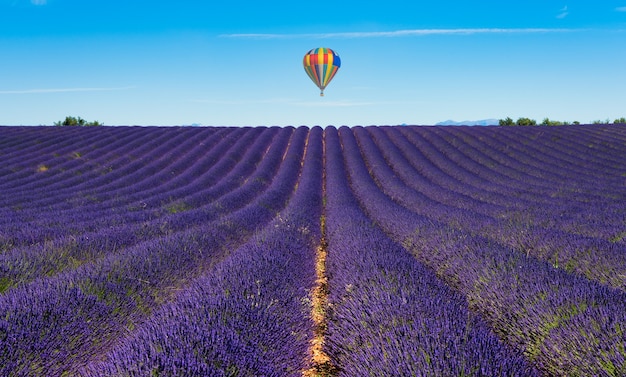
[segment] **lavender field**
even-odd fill
[[[555,127],[295,127],[0,127],[0,376],[626,376],[626,125],[583,125]]]

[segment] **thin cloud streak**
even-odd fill
[[[126,87],[96,88],[42,88],[36,89],[14,90],[6,90],[0,91],[0,94],[38,94],[55,93],[78,92],[103,91],[110,91],[127,90],[137,88],[134,86],[126,86]]]
[[[618,12],[626,12],[626,6],[621,6],[623,7],[618,7],[614,9]]]
[[[271,39],[316,39],[343,38],[347,39],[354,38],[400,37],[435,35],[459,35],[482,34],[517,34],[540,33],[562,33],[580,31],[585,29],[542,28],[519,28],[515,29],[499,28],[461,28],[457,29],[415,29],[375,32],[352,32],[330,33],[279,34],[259,33],[222,34],[218,37],[227,38]]]

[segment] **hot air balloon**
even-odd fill
[[[328,48],[316,48],[311,50],[304,56],[303,63],[305,71],[311,79],[321,90],[320,96],[324,95],[323,91],[332,79],[340,67],[341,63],[339,56],[332,50]]]

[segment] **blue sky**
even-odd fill
[[[226,1],[66,0],[0,0],[0,125],[27,125],[50,124],[71,115],[112,125],[186,125],[195,123],[208,126],[307,125],[358,125],[431,124],[450,119],[457,121],[511,117],[589,122],[626,116],[626,0],[579,1],[555,0],[472,1],[458,0],[360,2]],[[322,97],[302,67],[302,56],[314,47],[330,47],[341,56],[342,66]]]

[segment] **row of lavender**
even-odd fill
[[[0,170],[0,251],[0,374],[5,375],[298,375],[313,366],[309,346],[313,333],[309,295],[315,281],[314,250],[320,238],[320,215],[327,223],[329,304],[326,319],[326,352],[339,375],[624,375],[624,182],[625,130],[593,126],[542,130],[491,128],[404,127],[308,128],[173,128],[1,128],[0,152],[7,163]],[[326,190],[322,189],[322,173],[326,174]],[[599,205],[607,210],[592,212]]]
[[[426,376],[530,376],[539,374],[523,357],[521,352],[509,349],[489,329],[481,315],[470,311],[465,297],[438,280],[434,273],[413,257],[406,249],[394,242],[364,213],[352,191],[344,164],[341,145],[336,129],[326,128],[326,215],[328,247],[327,266],[330,308],[326,344],[327,351],[340,370],[339,376],[379,376],[383,375]],[[343,143],[344,152],[349,159],[350,146]],[[383,215],[393,217],[394,213],[385,210]],[[353,190],[358,191],[359,187],[353,184]],[[350,175],[352,180],[358,177]]]
[[[5,219],[9,224],[3,235],[5,249],[12,248],[1,255],[0,266],[3,271],[3,290],[16,284],[30,280],[42,275],[52,275],[98,258],[111,251],[120,251],[146,240],[167,236],[190,227],[218,220],[223,215],[242,207],[271,182],[291,136],[291,130],[286,130],[272,145],[271,150],[266,150],[273,135],[255,137],[253,143],[247,138],[217,163],[206,173],[212,180],[203,179],[193,184],[195,191],[185,191],[191,193],[187,197],[175,196],[173,190],[169,198],[185,199],[192,204],[179,205],[172,210],[152,209],[146,205],[141,211],[122,208],[113,208],[117,216],[108,216],[110,211],[94,209],[88,205],[78,206],[73,210],[59,210],[52,206],[34,209],[25,216],[23,209],[13,210]],[[23,240],[16,247],[16,234],[40,233],[46,236],[42,239]],[[144,170],[140,169],[122,180],[121,185],[141,181]],[[294,137],[295,144],[303,145],[307,130],[301,128]],[[195,195],[202,195],[202,201],[187,199]],[[255,172],[255,165],[264,157],[263,162]],[[78,215],[81,211],[90,214],[86,218]],[[244,155],[239,161],[232,158],[239,154]],[[242,185],[241,179],[250,179],[246,185]],[[168,199],[166,206],[172,206],[172,199]],[[25,217],[33,219],[28,221],[19,221]],[[11,232],[20,228],[22,232]],[[146,194],[145,201],[151,197]]]
[[[549,262],[553,265],[621,289],[626,288],[626,262],[622,257],[625,243],[619,237],[624,231],[622,218],[626,205],[618,186],[624,169],[618,162],[620,156],[614,156],[615,162],[606,166],[598,164],[591,170],[596,172],[596,179],[585,184],[577,170],[571,170],[570,176],[563,176],[571,162],[560,169],[555,164],[552,168],[555,172],[545,176],[562,175],[547,186],[548,178],[541,181],[548,191],[529,183],[538,169],[520,167],[517,173],[524,176],[516,180],[509,177],[490,177],[485,166],[476,164],[472,174],[466,174],[470,167],[454,169],[453,164],[462,165],[479,153],[466,154],[461,158],[437,158],[436,151],[426,149],[412,133],[402,138],[392,134],[394,130],[372,129],[367,131],[359,127],[354,131],[362,148],[367,148],[366,156],[378,180],[388,184],[382,189],[399,203],[415,212],[438,221],[444,222],[455,228],[476,234]],[[500,198],[480,188],[482,179],[484,187],[499,186],[498,196],[505,192],[524,191],[528,199],[504,203],[505,197]],[[564,217],[573,212],[577,215],[576,228],[564,226]],[[572,189],[562,189],[561,198],[551,198],[550,191],[559,186],[571,185]],[[460,150],[449,148],[437,152],[441,153]],[[421,149],[427,152],[416,158],[416,152]],[[611,211],[598,212],[598,208],[612,208]],[[589,156],[589,152],[581,152],[581,156]],[[579,194],[583,191],[589,192],[585,197]],[[541,159],[541,153],[535,153],[536,158]],[[498,174],[506,170],[499,167]],[[433,177],[430,181],[423,176]],[[589,225],[594,228],[585,231]],[[381,168],[388,165],[391,169]]]
[[[18,222],[27,216],[40,228],[65,223],[78,230],[82,227],[91,229],[83,234],[68,234],[61,224],[60,235],[46,231],[43,239],[32,244],[24,243],[17,247],[5,247],[1,263],[3,293],[0,298],[0,375],[18,376],[75,374],[100,360],[120,347],[125,339],[141,332],[149,324],[156,309],[183,297],[192,283],[204,276],[224,275],[228,265],[247,266],[245,261],[228,262],[234,254],[248,254],[239,247],[263,249],[274,246],[258,229],[275,229],[277,215],[286,205],[299,183],[301,164],[309,134],[307,128],[263,129],[240,130],[239,140],[218,157],[211,168],[191,181],[192,191],[184,184],[167,181],[183,193],[173,197],[186,203],[175,211],[144,209],[152,215],[137,220],[125,204],[109,207],[129,216],[120,224],[109,222],[111,217],[100,202],[74,209],[63,194],[71,195],[71,189],[45,190],[58,204],[20,209],[5,205],[2,210],[23,215],[16,219],[3,217],[5,223]],[[30,175],[43,178],[23,187],[35,199],[41,187],[62,187],[64,180],[73,176],[60,169],[47,174],[31,170]],[[309,243],[316,238],[314,230],[303,232],[306,227],[298,226],[301,236],[285,236],[290,225],[277,230],[273,237],[284,242],[283,249],[291,249],[291,244],[310,251],[315,249]],[[128,175],[109,181],[120,189],[151,178],[151,173],[140,168],[128,170]],[[314,278],[314,268],[308,268],[311,279],[295,282],[305,286],[287,290],[287,294],[306,296]],[[252,281],[256,289],[270,290],[272,278],[266,277]],[[280,313],[302,315],[305,311],[295,312],[279,301],[272,301]],[[98,219],[82,223],[73,216],[82,209]],[[301,328],[300,342],[306,345],[311,331],[311,325]],[[23,195],[11,196],[4,190],[2,198],[8,202],[25,200]],[[239,286],[233,286],[231,303],[245,294]],[[293,362],[291,369],[299,369],[307,359],[302,351],[302,358]],[[28,181],[28,175],[19,173],[20,169],[14,169],[21,180]],[[158,157],[149,149],[141,158]],[[257,363],[261,368],[271,368],[274,363]],[[230,290],[227,286],[218,285],[223,295]],[[267,316],[268,323],[258,323],[263,327],[273,324],[272,318]],[[145,197],[158,203],[158,194]],[[93,193],[105,193],[94,184]],[[292,327],[285,334],[299,334]],[[73,146],[88,147],[75,140]],[[54,179],[55,173],[67,178]],[[241,274],[231,274],[230,278],[239,278]],[[229,344],[220,350],[228,353]],[[34,225],[22,221],[22,227]],[[248,326],[236,321],[235,326]],[[202,185],[211,179],[213,184]],[[246,344],[242,354],[249,350]]]
[[[312,338],[313,326],[309,296],[315,281],[315,251],[320,238],[320,220],[322,205],[322,129],[317,127],[310,132],[300,180],[288,206],[265,227],[254,234],[245,244],[234,250],[214,269],[197,277],[169,303],[156,310],[137,331],[122,339],[107,353],[102,361],[89,364],[80,373],[88,376],[121,375],[249,376],[297,376],[310,367],[309,344]],[[294,173],[285,170],[284,174],[276,177],[272,186],[293,187],[288,183]]]
[[[175,133],[168,134],[150,133],[142,129],[132,129],[131,139],[120,137],[121,145],[102,134],[107,143],[103,145],[77,140],[70,135],[64,135],[73,142],[68,150],[61,153],[46,149],[12,166],[17,175],[28,173],[27,179],[16,179],[12,176],[7,181],[12,188],[1,187],[11,202],[7,204],[13,215],[26,219],[32,216],[46,228],[46,220],[36,215],[44,208],[74,217],[75,222],[89,220],[96,222],[92,213],[98,213],[97,221],[123,221],[129,218],[142,220],[154,216],[155,206],[168,199],[175,200],[176,196],[161,182],[170,182],[177,188],[187,187],[191,192],[197,192],[202,185],[209,186],[219,179],[215,174],[222,174],[233,167],[221,156],[230,151],[228,158],[240,157],[256,135],[247,132],[247,143],[243,142],[237,149],[232,140],[243,135],[241,131],[231,136],[214,135],[215,142],[220,142],[213,149],[211,144],[205,147],[199,141],[197,148],[202,154],[179,160],[185,169],[176,171],[173,163],[178,161],[173,156],[189,150],[185,145],[168,144],[168,140],[178,140]],[[53,238],[55,234],[44,234],[27,237],[11,234],[14,244],[37,242]],[[207,177],[203,182],[196,179],[203,175]],[[197,140],[202,134],[187,138]],[[159,190],[161,197],[155,196],[154,190]],[[147,201],[152,198],[157,199],[156,203]],[[59,230],[67,232],[71,226]],[[39,138],[47,135],[42,130]],[[27,154],[32,151],[26,150],[20,154]],[[68,152],[72,150],[84,152]]]
[[[618,132],[621,127],[578,127],[562,133],[555,129],[537,130],[513,130],[507,134],[500,129],[486,130],[479,129],[475,132],[469,133],[463,129],[456,133],[445,132],[441,128],[429,133],[409,133],[412,142],[421,147],[430,147],[429,159],[441,170],[471,187],[478,185],[482,190],[468,192],[472,196],[484,195],[485,191],[499,192],[498,203],[508,207],[532,209],[538,222],[545,221],[546,213],[557,211],[563,217],[554,222],[567,229],[590,235],[608,236],[620,229],[612,226],[613,221],[593,222],[589,216],[585,216],[585,211],[604,203],[614,204],[623,192],[623,149],[624,137]],[[534,221],[531,216],[519,220]],[[574,229],[570,224],[576,224],[579,229]],[[473,176],[467,176],[467,172],[471,172]]]
[[[623,241],[612,232],[624,232],[625,173],[623,161],[626,151],[623,129],[575,128],[570,131],[546,131],[546,138],[565,137],[563,151],[555,155],[553,142],[536,142],[526,149],[533,159],[546,162],[543,167],[503,162],[507,159],[487,147],[468,153],[467,139],[492,140],[489,144],[505,148],[507,139],[511,148],[522,148],[528,135],[520,133],[513,136],[491,129],[470,132],[465,129],[371,128],[340,129],[341,140],[353,191],[363,209],[373,221],[450,286],[465,296],[473,313],[480,313],[504,342],[525,354],[528,360],[547,375],[599,375],[618,376],[626,373],[626,344],[625,250]],[[572,210],[577,211],[578,226],[574,229],[564,226],[557,217]],[[511,213],[524,216],[518,224],[510,218]],[[608,234],[598,231],[604,225],[614,230]],[[440,143],[445,139],[458,145],[453,148]],[[497,163],[485,164],[489,153]],[[590,219],[591,227],[580,219]],[[606,131],[612,137],[603,137]]]

